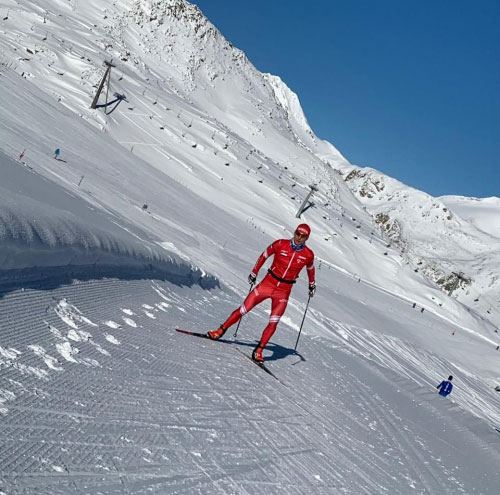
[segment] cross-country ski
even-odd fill
[[[257,361],[237,347],[236,346],[236,350],[242,355],[248,359],[254,364],[281,383],[281,384],[286,386],[286,384],[277,376],[262,362]]]
[[[281,383],[281,384],[285,385],[283,381],[278,378],[264,363],[265,362],[258,361],[254,359],[239,349],[236,343],[234,348],[243,356],[250,360],[254,364],[271,376]],[[206,334],[176,328],[175,330],[180,333],[204,339],[213,340]],[[215,341],[226,343],[234,343],[234,341],[231,341],[222,339],[218,339]]]
[[[207,333],[203,333],[190,331],[176,328],[175,331],[181,333],[192,336],[206,339],[211,340]]]

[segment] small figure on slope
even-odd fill
[[[312,229],[306,224],[300,224],[296,229],[292,239],[280,239],[275,241],[261,254],[248,278],[249,283],[253,286],[256,281],[258,272],[268,257],[274,256],[273,261],[268,273],[255,289],[250,292],[240,308],[236,309],[218,329],[207,333],[208,337],[214,340],[221,338],[228,329],[238,321],[244,315],[266,299],[270,298],[272,302],[269,322],[264,330],[259,343],[252,353],[252,358],[258,362],[263,362],[262,352],[277,328],[280,318],[284,314],[293,285],[298,277],[301,270],[306,266],[309,282],[309,296],[313,296],[316,290],[315,279],[314,252],[305,245]]]
[[[452,392],[453,386],[451,382],[453,378],[453,376],[449,375],[448,380],[444,380],[435,388],[439,389],[439,394],[444,397],[448,395]]]

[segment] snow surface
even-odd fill
[[[496,197],[486,198],[471,198],[459,196],[444,196],[439,199],[457,213],[460,217],[469,222],[484,232],[494,236],[500,239],[500,198]]]
[[[43,8],[26,0],[1,0],[0,187],[0,493],[200,493],[494,494],[498,492],[500,394],[493,389],[500,384],[496,300],[498,262],[497,199],[431,198],[377,172],[351,166],[331,144],[318,139],[308,125],[297,96],[277,76],[259,74],[242,52],[231,46],[196,7],[180,0],[46,1]],[[311,206],[301,217],[313,227],[309,244],[316,254],[318,292],[310,304],[297,351],[293,351],[306,304],[307,286],[304,277],[296,284],[286,313],[265,355],[280,384],[235,350],[250,353],[266,324],[270,309],[264,304],[245,317],[235,339],[231,328],[225,342],[213,342],[175,333],[175,326],[201,331],[217,327],[249,291],[245,280],[259,253],[275,238],[290,236],[298,221],[294,216],[313,183],[318,187]],[[448,296],[417,268],[432,259],[436,270],[455,270],[460,259],[477,280],[456,299]],[[113,57],[112,89],[127,96],[110,114],[88,108],[103,72],[102,61]],[[389,213],[403,225],[399,241],[376,222],[377,213]],[[436,384],[453,373],[455,389],[446,400],[436,394]]]
[[[473,309],[498,327],[500,323],[500,311],[498,306],[500,251],[498,244],[498,226],[500,222],[499,198],[461,198],[450,196],[434,198],[425,193],[411,188],[370,168],[361,169],[350,166],[342,168],[345,178],[351,189],[386,232],[391,242],[398,246],[404,254],[405,259],[428,278],[440,284],[448,292],[450,288],[446,283],[452,275],[458,273],[469,282],[459,285],[453,296]]]

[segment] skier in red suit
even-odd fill
[[[300,224],[295,231],[293,239],[280,239],[275,241],[261,254],[248,278],[249,283],[253,285],[256,281],[257,276],[260,269],[269,256],[275,256],[267,275],[247,297],[241,307],[236,309],[218,329],[207,333],[208,337],[214,340],[221,338],[230,326],[235,324],[241,317],[267,298],[271,298],[272,302],[270,319],[268,324],[264,330],[259,343],[252,353],[252,357],[255,361],[263,362],[262,352],[277,328],[280,318],[284,314],[293,285],[298,277],[301,270],[306,266],[309,282],[309,296],[313,296],[316,290],[315,279],[314,252],[305,245],[311,230],[307,224]]]

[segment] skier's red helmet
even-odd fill
[[[311,231],[310,227],[306,224],[304,223],[299,225],[298,225],[295,231],[297,233],[304,235],[306,235],[306,239],[309,238]]]

